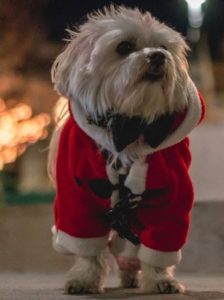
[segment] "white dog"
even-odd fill
[[[55,204],[55,225],[53,229],[53,243],[56,251],[75,255],[75,264],[69,273],[65,289],[70,293],[95,293],[102,292],[105,273],[103,254],[108,242],[108,235],[111,228],[118,232],[118,236],[110,242],[110,247],[123,273],[122,280],[123,287],[134,287],[137,283],[137,273],[141,268],[141,275],[139,284],[142,291],[152,293],[174,293],[183,292],[184,288],[173,276],[174,267],[181,260],[181,248],[185,242],[189,224],[189,216],[193,198],[192,186],[188,173],[190,162],[189,142],[186,136],[198,123],[202,117],[203,109],[202,100],[188,74],[188,65],[186,59],[187,45],[179,33],[159,22],[148,12],[142,13],[137,9],[111,7],[89,15],[87,21],[76,31],[70,31],[71,38],[66,48],[57,58],[52,69],[52,77],[56,91],[69,99],[70,116],[61,130],[57,132],[52,141],[50,155],[51,174],[56,183],[57,189]],[[51,171],[55,161],[57,172]]]

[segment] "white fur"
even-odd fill
[[[84,132],[96,141],[99,147],[107,149],[111,154],[113,160],[120,159],[124,168],[116,173],[111,166],[107,166],[108,176],[112,183],[117,183],[118,173],[130,171],[125,184],[135,193],[142,193],[147,170],[144,160],[146,155],[177,143],[187,135],[200,119],[201,109],[196,90],[188,74],[188,67],[186,59],[186,52],[189,48],[179,33],[159,22],[148,12],[142,13],[137,9],[130,9],[122,7],[116,8],[112,6],[104,11],[99,11],[88,16],[88,20],[76,31],[70,31],[69,43],[63,52],[56,58],[52,70],[52,79],[56,90],[61,94],[69,99],[73,117]],[[98,115],[104,116],[110,108],[116,113],[124,114],[130,117],[137,116],[144,118],[150,123],[162,114],[182,111],[188,106],[187,115],[181,126],[156,149],[153,149],[144,143],[143,139],[139,139],[128,146],[122,152],[117,153],[112,138],[110,130],[88,123],[88,116],[95,120]],[[66,286],[66,290],[72,293],[95,292],[102,292],[103,268],[100,258],[95,254],[86,256],[82,250],[76,257],[76,263],[69,273],[69,277]],[[182,292],[183,288],[173,277],[172,273],[169,269],[142,263],[142,275],[141,286],[143,291],[152,292]],[[165,55],[164,77],[156,81],[145,80],[145,76],[151,63],[150,55],[159,51]],[[126,56],[119,55],[116,50],[118,44],[123,41],[131,41],[135,46],[134,51]],[[50,164],[49,169],[55,181],[55,173],[52,167],[55,163],[56,147],[59,138],[51,143]],[[127,277],[122,279],[124,285],[128,285],[135,275],[126,273]],[[117,200],[117,191],[112,196],[113,205]],[[59,245],[59,235],[54,242]],[[66,241],[69,245],[70,236]],[[71,252],[75,252],[73,248]]]
[[[139,272],[137,271],[120,271],[121,286],[124,288],[135,288],[139,287],[139,277],[138,279]]]
[[[160,293],[165,294],[172,293],[183,293],[185,289],[183,285],[178,282],[174,277],[173,272],[174,272],[174,268],[172,267],[166,268],[152,267],[150,265],[142,263],[141,266],[142,271],[140,281],[140,288],[142,292],[147,293]]]
[[[67,279],[65,287],[66,292],[70,294],[96,293],[100,293],[104,291],[104,280],[106,273],[106,269],[103,258],[102,253],[97,256],[85,256],[75,255],[75,264],[70,270],[67,275]]]
[[[135,195],[142,194],[145,190],[146,177],[147,175],[148,165],[146,161],[145,162],[145,157],[142,157],[138,159],[133,163],[129,173],[125,181],[125,186],[129,188],[130,189],[132,193],[137,194]]]

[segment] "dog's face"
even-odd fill
[[[141,116],[150,122],[164,113],[183,110],[187,104],[185,90],[188,77],[186,55],[187,46],[181,35],[164,24],[160,23],[147,12],[143,14],[137,9],[133,10],[122,7],[116,9],[111,6],[111,10],[105,10],[89,16],[88,21],[79,28],[78,32],[71,32],[71,39],[65,51],[58,56],[52,69],[53,81],[57,90],[72,101],[78,101],[82,107],[85,114],[94,117],[104,115],[109,110],[129,116]]]

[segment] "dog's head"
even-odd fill
[[[57,58],[52,69],[52,76],[55,87],[61,94],[69,98],[71,102],[79,102],[82,108],[83,113],[93,118],[97,116],[103,116],[110,110],[116,113],[124,114],[130,117],[135,116],[141,116],[150,122],[164,113],[183,110],[186,105],[185,87],[188,77],[186,56],[187,45],[179,33],[159,22],[148,12],[142,13],[137,9],[130,9],[122,7],[116,8],[112,7],[95,13],[88,16],[88,20],[76,31],[70,31],[71,38],[65,50]]]

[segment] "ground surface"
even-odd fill
[[[108,279],[106,292],[101,295],[92,295],[74,296],[64,295],[63,288],[64,274],[52,274],[28,273],[24,274],[16,273],[0,273],[0,300],[64,300],[79,299],[83,300],[112,299],[149,300],[224,300],[224,275],[222,276],[180,275],[179,279],[186,285],[188,290],[185,295],[140,295],[136,289],[132,290],[124,290],[117,288],[118,284],[117,278],[111,277]]]

